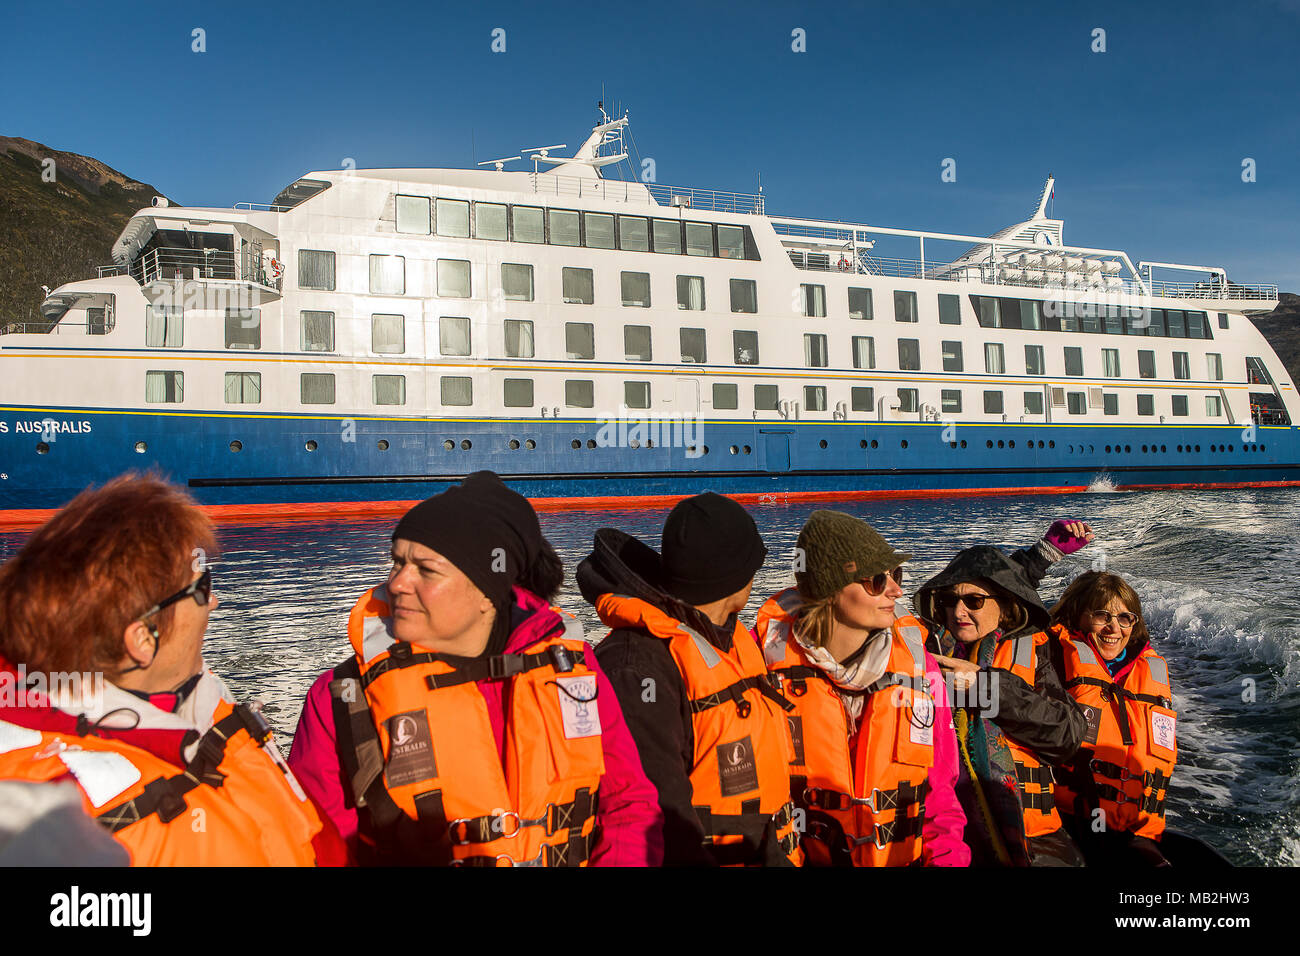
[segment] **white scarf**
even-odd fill
[[[837,661],[826,649],[808,645],[796,635],[796,639],[809,661],[827,674],[834,685],[848,718],[851,732],[855,732],[863,710],[865,695],[856,692],[867,687],[884,675],[889,660],[892,638],[891,630],[886,629],[872,632],[866,639],[866,647],[853,663],[847,666]]]

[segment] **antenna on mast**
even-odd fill
[[[499,159],[486,161],[477,163],[478,166],[483,166],[494,165],[498,172],[503,171],[504,163],[521,159],[521,156],[513,156]]]

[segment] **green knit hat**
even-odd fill
[[[805,570],[796,572],[797,589],[805,599],[815,601],[830,597],[852,582],[863,580],[892,569],[911,559],[912,555],[896,552],[867,522],[846,513],[828,510],[817,510],[812,513],[799,534],[797,546],[802,552]]]

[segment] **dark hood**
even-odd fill
[[[989,582],[1004,595],[1013,598],[1025,613],[1026,619],[1018,627],[1009,630],[1007,636],[1027,629],[1033,632],[1047,630],[1051,618],[1021,565],[992,546],[977,546],[960,551],[945,569],[926,582],[913,597],[913,609],[918,616],[928,621],[942,626],[946,618],[935,605],[934,596],[937,591],[982,579]]]
[[[717,626],[695,608],[663,590],[664,574],[660,554],[636,538],[616,529],[604,528],[595,532],[593,550],[579,565],[575,574],[576,582],[584,599],[593,606],[602,594],[615,594],[641,599],[697,631],[714,639],[715,644],[720,638],[729,647],[731,625]]]

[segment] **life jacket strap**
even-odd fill
[[[1032,794],[1021,791],[1021,806],[1026,810],[1035,810],[1045,815],[1051,814],[1055,806],[1054,795],[1050,790]]]
[[[548,804],[541,817],[528,820],[512,810],[501,814],[457,819],[448,823],[452,843],[461,846],[485,843],[516,836],[524,827],[543,827],[547,838],[562,830],[580,831],[587,820],[597,814],[597,799],[586,787],[576,792],[574,801],[563,804]]]
[[[1164,813],[1165,793],[1156,791],[1137,797],[1130,796],[1120,789],[1108,784],[1097,784],[1097,795],[1118,804],[1132,803],[1137,805],[1142,812],[1163,817]]]
[[[1022,793],[1027,784],[1035,784],[1045,789],[1055,783],[1055,778],[1050,766],[1044,764],[1036,767],[1031,767],[1021,763],[1014,763],[1017,780],[1021,787]]]
[[[690,704],[691,713],[699,713],[732,701],[736,705],[738,714],[742,719],[748,717],[752,709],[752,704],[744,695],[748,689],[755,688],[765,697],[771,700],[787,712],[795,709],[794,705],[773,689],[766,674],[762,674],[743,678],[720,690],[701,698],[691,699]]]
[[[868,834],[852,839],[855,845],[873,844],[878,850],[883,850],[891,843],[899,842],[921,834],[924,820],[924,805],[922,804],[920,813],[914,816],[899,816],[887,823],[875,825]]]
[[[777,831],[789,825],[794,820],[795,804],[790,800],[773,814],[765,814],[758,810],[759,800],[744,801],[740,814],[716,814],[707,806],[693,806],[705,833],[704,844],[718,866],[765,865],[788,857],[798,847],[799,833],[794,829],[783,837],[777,837]],[[714,843],[716,836],[741,836],[742,840],[732,843]]]
[[[868,806],[875,814],[886,810],[905,811],[913,805],[923,804],[928,791],[928,784],[924,780],[921,784],[901,783],[898,788],[883,791],[875,787],[867,797],[858,797],[828,788],[815,788],[805,787],[798,797],[802,806],[824,810],[845,811],[856,805]]]
[[[576,867],[587,861],[594,841],[593,834],[572,838],[566,843],[543,845],[537,856],[531,860],[519,861],[504,853],[493,856],[481,855],[467,857],[451,861],[451,866],[492,867]]]

